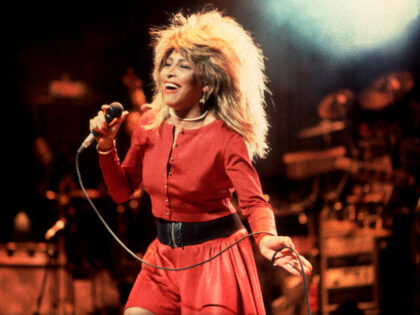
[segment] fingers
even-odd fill
[[[267,235],[261,240],[260,245],[260,249],[265,247],[274,250],[285,246],[294,249],[295,247],[290,237],[284,236],[277,236]]]
[[[302,266],[301,265],[297,259],[287,260],[284,259],[279,261],[276,261],[275,266],[277,266],[281,267],[290,273],[294,275],[300,275],[302,272],[302,268],[303,266],[303,272],[306,274],[311,274],[312,272],[312,266],[310,265],[306,265],[303,263],[302,256],[299,256],[302,262]]]
[[[299,272],[302,272],[302,266],[303,268],[303,272],[306,274],[311,274],[312,272],[312,266],[309,261],[304,258],[303,256],[299,255],[300,262],[297,260],[292,264],[291,265],[295,268],[299,270]],[[301,261],[302,265],[300,264]]]
[[[100,137],[113,138],[115,137],[118,131],[120,126],[126,118],[129,112],[124,110],[120,117],[115,119],[109,125],[106,121],[106,114],[110,107],[111,106],[107,104],[101,105],[101,109],[94,118],[91,119],[89,123],[90,129],[91,131],[94,130],[97,132]]]
[[[274,238],[274,240],[276,243],[276,247],[285,247],[283,246],[289,247],[293,249],[295,248],[295,246],[292,241],[290,237],[286,236],[278,236]]]
[[[129,112],[127,111],[123,111],[123,112],[120,119],[122,123],[124,121],[129,114]]]
[[[123,122],[124,122],[129,113],[128,111],[123,111],[123,112],[120,117],[114,120],[115,121],[107,126],[112,127],[115,131],[119,131],[118,130]],[[116,135],[116,132],[115,133]]]
[[[90,129],[91,131],[94,130],[99,134],[105,135],[107,133],[108,127],[107,123],[106,122],[105,115],[104,111],[99,111],[95,117],[91,119],[89,123]]]
[[[285,270],[294,275],[300,275],[303,266],[303,272],[306,274],[311,274],[312,270],[312,265],[307,259],[300,255],[295,251],[295,246],[292,241],[290,237],[284,236],[265,236],[260,243],[260,251],[267,259],[272,260],[274,265],[284,268]],[[283,248],[279,253],[278,249]],[[300,258],[302,265],[302,267],[299,261]],[[273,255],[277,255],[274,258]]]
[[[280,252],[278,252],[274,262],[274,266],[278,266],[283,268],[290,273],[294,275],[299,275],[302,271],[302,267],[305,274],[312,274],[312,265],[305,257],[301,256],[290,250],[284,250]]]
[[[287,263],[289,264],[284,265],[283,268],[290,273],[297,276],[301,274],[300,268],[297,268],[291,264]]]
[[[299,256],[304,267],[305,268],[310,269],[308,270],[312,270],[312,266],[310,262],[304,257],[303,256]]]
[[[290,237],[283,237],[284,239],[284,244],[288,247],[293,248],[291,249],[295,249],[295,246]]]
[[[290,273],[294,275],[299,275],[301,271],[301,269],[298,262],[290,256],[283,256],[276,259],[274,266],[276,266],[281,267]]]

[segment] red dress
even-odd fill
[[[174,126],[165,121],[159,130],[147,131],[141,127],[153,118],[148,112],[142,118],[132,136],[131,145],[123,162],[120,164],[116,150],[99,158],[103,176],[109,192],[117,203],[126,202],[141,183],[150,196],[152,204],[152,211],[155,217],[170,221],[187,222],[198,222],[212,220],[228,215],[236,211],[231,202],[232,196],[236,192],[241,213],[248,221],[252,232],[260,231],[276,234],[275,222],[272,209],[263,196],[259,178],[249,158],[245,142],[241,136],[227,127],[222,121],[216,120],[198,129],[182,129],[173,145]],[[207,264],[184,271],[163,271],[143,266],[130,294],[126,307],[136,306],[148,309],[158,314],[193,314],[211,312],[218,314],[264,314],[264,308],[250,241],[246,240]],[[155,240],[146,251],[145,260],[153,264],[173,268],[183,267],[202,261],[218,252],[247,232],[243,230],[229,237],[174,249]],[[254,236],[257,244],[264,235]]]

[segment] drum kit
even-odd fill
[[[406,132],[406,126],[411,120],[416,130],[420,127],[415,117],[420,111],[414,111],[406,117],[402,117],[401,113],[408,114],[407,108],[413,108],[409,92],[414,88],[414,77],[407,71],[395,71],[379,77],[371,82],[357,94],[349,89],[342,89],[325,96],[318,105],[319,122],[297,132],[297,140],[304,142],[315,140],[319,146],[314,145],[312,150],[305,150],[284,153],[283,158],[287,179],[298,183],[297,187],[305,192],[292,193],[299,195],[299,208],[294,200],[284,203],[281,212],[274,207],[276,217],[282,221],[284,217],[298,214],[306,217],[307,234],[302,238],[310,241],[308,252],[315,267],[314,276],[323,279],[319,284],[319,295],[323,311],[328,305],[328,282],[335,281],[333,288],[342,286],[352,290],[365,280],[355,273],[352,284],[344,275],[350,270],[359,272],[362,268],[351,265],[351,257],[366,251],[361,249],[367,242],[357,240],[363,237],[373,240],[383,240],[395,234],[398,218],[398,213],[414,207],[407,197],[406,191],[419,191],[419,176],[410,170],[419,169],[420,153],[420,140],[418,135]],[[293,304],[293,297],[288,296],[289,292],[302,292],[302,289],[288,290],[273,303],[288,305]],[[327,264],[342,249],[341,268],[332,268]],[[373,277],[377,265],[370,263],[365,267],[372,271],[369,275]],[[332,254],[326,250],[332,241],[334,244]],[[331,271],[340,271],[335,278],[330,275]],[[306,248],[295,242],[299,251]],[[294,241],[300,237],[291,235]],[[345,241],[349,242],[345,245],[339,245]],[[377,244],[386,244],[386,240]]]
[[[345,120],[352,109],[358,102],[361,109],[371,111],[380,111],[395,104],[402,99],[409,92],[414,88],[414,79],[410,72],[404,71],[397,71],[381,76],[370,83],[363,89],[358,96],[351,89],[341,89],[335,92],[329,94],[322,99],[318,106],[318,114],[321,119],[320,123],[314,126],[302,130],[299,134],[299,138],[309,138],[324,135],[343,130],[346,126]]]
[[[331,183],[336,190],[340,187],[343,179],[350,188],[346,191],[347,196],[340,196],[345,200],[335,200],[340,202],[363,208],[368,204],[381,204],[381,210],[389,200],[393,187],[400,184],[406,185],[415,183],[414,175],[407,173],[404,166],[395,161],[396,156],[398,161],[402,154],[398,151],[402,146],[403,136],[398,124],[402,121],[380,121],[385,116],[380,113],[392,108],[399,111],[398,106],[402,106],[402,102],[414,86],[413,76],[408,71],[395,71],[379,77],[367,85],[358,95],[349,89],[342,89],[325,96],[318,105],[318,114],[320,121],[314,125],[299,131],[297,135],[300,140],[322,137],[328,141],[327,147],[319,150],[288,152],[283,157],[287,177],[293,180],[316,179],[322,177],[331,178],[330,174],[341,173],[339,183]],[[351,139],[350,143],[330,144],[331,136],[339,133],[347,134],[343,139]],[[358,224],[367,225],[367,216],[346,213],[342,215],[355,221],[362,220]],[[373,121],[360,121],[360,117],[353,116],[362,112],[368,112]],[[325,199],[332,195],[336,196],[344,191],[328,191],[320,198]],[[339,211],[334,211],[337,216]],[[359,125],[355,125],[358,120]]]

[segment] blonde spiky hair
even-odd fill
[[[169,26],[161,28],[155,28],[151,30],[152,42],[154,49],[154,67],[153,76],[155,84],[155,92],[152,104],[152,109],[156,114],[156,118],[146,129],[158,128],[168,116],[168,107],[163,103],[162,88],[159,76],[166,59],[173,50],[179,50],[194,63],[198,71],[199,79],[207,85],[212,92],[210,110],[229,127],[240,134],[245,140],[251,158],[266,156],[268,148],[266,140],[268,129],[265,108],[266,79],[264,73],[264,58],[261,50],[254,42],[250,34],[232,18],[223,15],[217,10],[199,12],[186,17],[180,13],[174,15]]]

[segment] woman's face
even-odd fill
[[[166,59],[160,73],[160,78],[162,89],[163,98],[166,105],[173,108],[177,113],[184,114],[190,113],[195,114],[195,110],[199,114],[201,111],[199,104],[199,100],[203,93],[203,86],[198,80],[195,65],[184,56],[181,52],[174,50]]]

